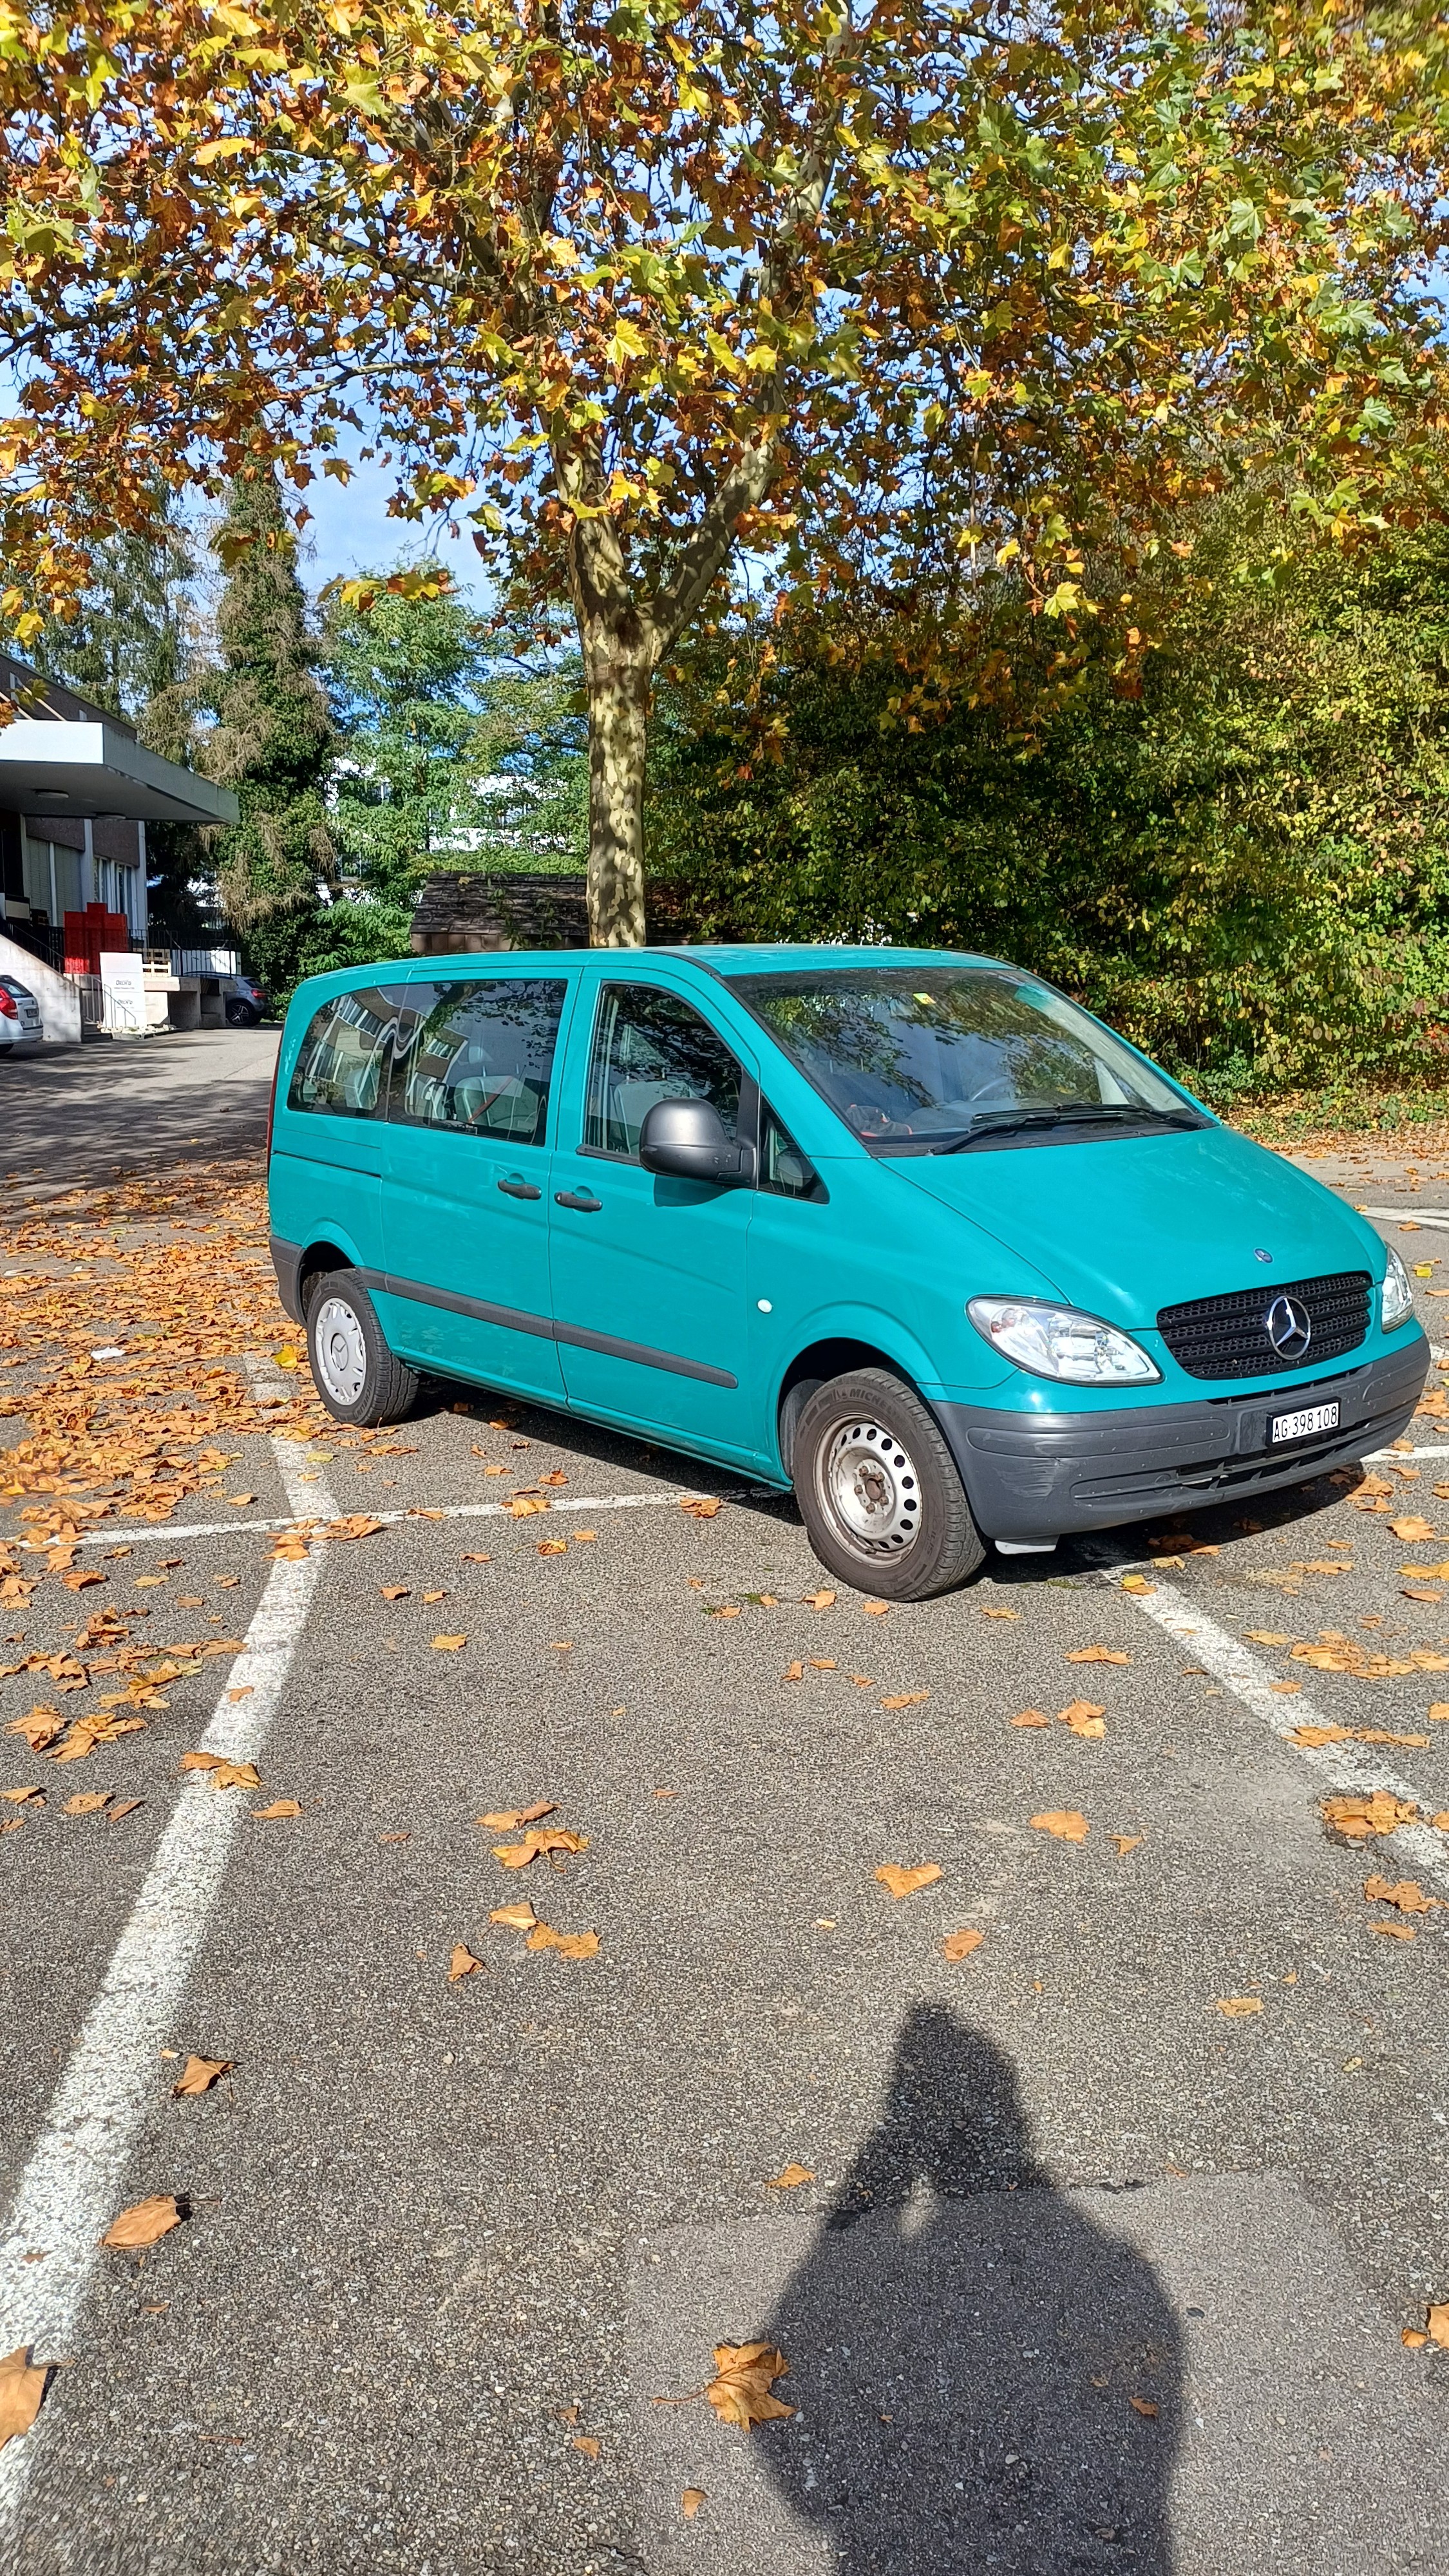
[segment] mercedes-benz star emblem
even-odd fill
[[[1301,1360],[1308,1350],[1312,1335],[1311,1319],[1302,1304],[1286,1294],[1280,1294],[1271,1304],[1264,1317],[1264,1325],[1270,1343],[1280,1358],[1291,1363]]]
[[[1271,1264],[1273,1257],[1269,1250],[1259,1247],[1254,1250],[1254,1258],[1261,1263]]]

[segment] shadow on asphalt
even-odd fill
[[[1129,2567],[1135,2576],[1172,2576],[1169,2489],[1176,2450],[1181,2372],[1178,2322],[1150,2262],[1093,2221],[1086,2193],[1062,2194],[1035,2164],[1009,2057],[944,2007],[921,2005],[907,2017],[897,2047],[887,2113],[835,2193],[833,2205],[762,2332],[793,2360],[785,2392],[801,2412],[759,2451],[794,2514],[829,2542],[838,2576],[1080,2576]]]

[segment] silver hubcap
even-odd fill
[[[919,1481],[911,1457],[893,1433],[869,1418],[850,1421],[837,1428],[821,1458],[822,1498],[832,1518],[852,1545],[883,1555],[896,1555],[910,1546],[920,1531],[921,1513]]]
[[[314,1355],[318,1374],[327,1393],[339,1405],[351,1406],[360,1399],[366,1375],[367,1357],[364,1333],[357,1315],[342,1298],[333,1296],[325,1300],[315,1318],[313,1334]]]

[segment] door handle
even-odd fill
[[[498,1180],[496,1187],[503,1193],[521,1200],[537,1201],[543,1195],[538,1187],[528,1182],[520,1175],[514,1174]]]
[[[601,1200],[590,1194],[571,1192],[555,1192],[555,1203],[563,1207],[574,1209],[583,1212],[598,1212],[602,1206]]]

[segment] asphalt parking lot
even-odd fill
[[[881,1610],[823,1577],[788,1501],[547,1413],[461,1391],[372,1443],[265,1429],[296,1383],[253,1350],[254,1423],[168,1518],[97,1521],[0,1621],[0,1727],[48,1702],[69,1725],[103,1699],[98,1616],[170,1660],[135,1726],[56,1771],[50,1745],[0,1731],[2,1818],[0,2341],[55,2369],[33,2428],[0,2450],[0,2566],[8,2571],[565,2576],[921,2576],[921,2571],[1347,2576],[1440,2567],[1448,2348],[1421,2338],[1449,2288],[1445,2181],[1449,1791],[1449,1429],[1428,1416],[1356,1493],[1340,1482],[1009,1563],[947,1601]],[[262,1033],[235,1033],[236,1083],[189,1040],[113,1053],[106,1162],[165,1072],[166,1119],[214,1154],[270,1069]],[[1351,1154],[1319,1168],[1415,1260],[1430,1333],[1449,1270],[1449,1173]],[[720,2348],[760,2344],[789,2416],[742,2431],[719,2411]],[[98,2245],[119,2211],[174,2194],[180,2221],[140,2252]],[[51,1068],[24,1096],[26,1190],[45,1188]],[[1355,1842],[1323,1802],[1378,1796],[1390,1833]],[[230,1789],[180,1765],[194,1751],[255,1769]],[[0,1501],[0,1552],[28,1564],[20,1501]],[[192,2054],[227,2070],[196,2098],[172,2093]],[[532,1831],[587,1839],[511,1866]]]

